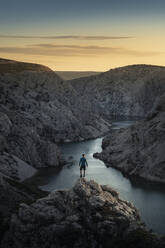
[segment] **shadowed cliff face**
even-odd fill
[[[120,248],[125,247],[138,247],[145,248],[152,244],[152,247],[161,247],[158,239],[146,231],[140,221],[140,218],[138,212],[134,206],[128,202],[120,199],[117,192],[108,186],[104,185],[100,185],[93,181],[87,181],[84,179],[80,179],[71,190],[67,191],[63,190],[53,192],[46,197],[38,200],[34,203],[30,205],[25,204],[21,204],[18,214],[14,215],[11,220],[9,231],[5,236],[2,242],[3,247],[31,248],[40,246],[41,248],[50,247],[86,247],[104,247]],[[136,239],[138,236],[138,242],[136,245]]]
[[[110,70],[110,71],[94,76],[72,80],[68,82],[75,88],[79,95],[85,97],[91,101],[94,106],[100,109],[104,114],[109,116],[113,115],[122,116],[146,116],[148,112],[152,109],[154,101],[165,91],[165,67],[146,65],[134,65],[130,66],[127,66]]]
[[[133,126],[113,133],[104,138],[102,145],[103,149],[102,153],[96,154],[98,158],[100,158],[107,163],[107,164],[116,168],[131,176],[138,176],[145,179],[152,181],[161,182],[165,183],[165,154],[164,150],[165,146],[165,93],[157,101],[152,111],[150,112],[145,120],[140,122]]]

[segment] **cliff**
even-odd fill
[[[99,154],[93,155],[103,160],[108,166],[114,167],[120,170],[124,173],[130,176],[137,176],[150,181],[165,183],[165,154],[164,150],[165,146],[165,93],[157,101],[153,109],[148,115],[146,119],[128,128],[113,132],[104,138],[102,145],[103,151]]]
[[[120,199],[117,192],[108,186],[106,185],[99,185],[93,181],[87,181],[84,179],[79,179],[73,188],[69,190],[58,190],[53,192],[46,197],[38,200],[34,203],[30,205],[25,204],[21,204],[17,214],[13,215],[9,226],[9,230],[5,235],[2,242],[3,248],[11,247],[12,248],[30,248],[42,247],[40,248],[53,247],[60,248],[75,247],[84,248],[91,247],[95,248],[100,247],[106,248],[110,247],[115,248],[133,247],[140,248],[159,247],[163,247],[160,240],[154,235],[149,233],[140,222],[140,218],[138,212],[134,206],[128,202]]]
[[[131,65],[109,70],[109,71],[97,75],[73,80],[69,81],[74,88],[80,96],[90,100],[90,102],[106,116],[129,116],[133,117],[134,116],[145,117],[149,111],[153,108],[153,104],[157,98],[159,98],[165,90],[165,67],[161,66],[145,65]]]

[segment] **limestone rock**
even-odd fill
[[[80,98],[84,98],[89,99],[93,106],[98,109],[105,116],[109,116],[110,119],[112,115],[113,116],[138,116],[145,117],[148,113],[153,108],[153,104],[157,98],[159,98],[165,91],[165,67],[161,66],[143,65],[133,65],[112,69],[106,72],[93,76],[71,80],[70,83],[78,93]]]
[[[25,204],[21,204],[17,215],[13,215],[10,226],[10,229],[2,244],[6,248],[10,243],[10,247],[24,248],[29,247],[31,248],[40,246],[41,248],[50,247],[99,247],[115,247],[113,243],[116,240],[124,240],[128,234],[132,226],[144,230],[137,210],[134,206],[119,198],[118,193],[116,192],[108,186],[102,186],[93,181],[87,181],[84,179],[80,179],[71,190],[58,190],[51,193],[46,197],[38,200],[34,203],[30,205]]]
[[[4,136],[8,136],[10,132],[12,124],[10,120],[6,114],[2,113],[0,113],[0,133],[4,135]]]
[[[97,154],[97,158],[102,159],[109,166],[115,167],[130,176],[138,176],[142,178],[146,179],[150,181],[159,182],[165,183],[165,154],[164,150],[165,146],[165,94],[160,97],[160,98],[155,104],[154,108],[148,115],[146,119],[128,128],[113,132],[103,139],[102,149],[103,147],[103,153]]]

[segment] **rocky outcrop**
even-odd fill
[[[9,230],[2,242],[3,248],[11,247],[12,248],[37,248],[39,245],[41,248],[52,247],[60,248],[75,247],[83,248],[92,247],[110,247],[114,248],[135,247],[149,247],[152,242],[152,247],[161,247],[158,239],[147,232],[142,224],[141,224],[138,212],[132,204],[119,198],[118,193],[108,186],[106,185],[99,185],[93,181],[87,181],[84,179],[80,179],[71,190],[58,190],[51,193],[46,197],[38,200],[34,203],[30,205],[25,204],[21,204],[18,213],[13,215],[11,221]]]
[[[96,157],[101,159],[109,166],[115,167],[130,176],[136,176],[152,181],[165,183],[165,154],[164,150],[165,146],[165,94],[160,97],[160,98],[155,104],[154,109],[150,112],[145,120],[138,123],[128,128],[113,132],[109,135],[103,139],[102,147],[103,151],[99,154],[95,154]]]
[[[125,66],[120,68],[112,69],[106,72],[97,75],[79,79],[71,80],[70,83],[75,89],[78,93],[79,97],[83,97],[87,99],[90,99],[91,103],[105,115],[110,117],[112,116],[138,116],[145,117],[150,110],[151,110],[156,99],[160,97],[165,90],[165,67],[161,66],[143,65],[132,65],[130,66]]]

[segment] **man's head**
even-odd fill
[[[82,157],[85,157],[85,154],[82,154]]]

